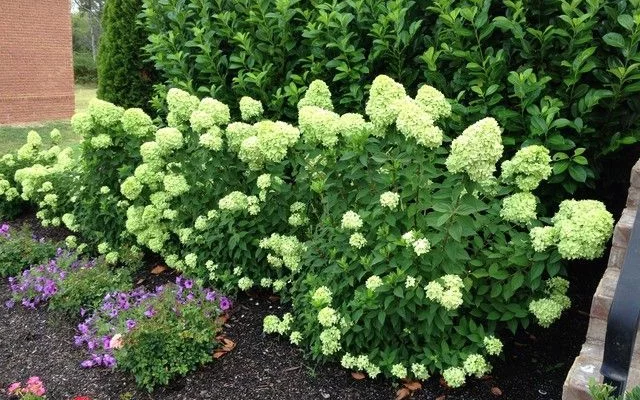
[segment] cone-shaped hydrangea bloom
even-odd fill
[[[320,308],[331,304],[332,298],[332,293],[330,289],[325,286],[321,286],[314,291],[311,297],[312,305],[317,308]]]
[[[446,382],[449,387],[456,388],[464,385],[466,379],[465,376],[465,371],[463,368],[455,367],[451,367],[442,371],[442,375]]]
[[[390,370],[390,373],[394,376],[399,379],[405,379],[407,376],[407,372],[408,374],[407,368],[403,365],[399,363],[393,365]]]
[[[356,212],[352,211],[346,211],[342,217],[341,226],[343,229],[354,230],[359,230],[363,226],[363,222],[360,216]]]
[[[59,130],[55,128],[50,132],[49,136],[53,144],[59,144],[62,137],[62,136]]]
[[[415,100],[421,104],[434,121],[451,116],[451,106],[445,97],[443,93],[429,85],[424,85],[419,88]]]
[[[239,102],[239,106],[241,114],[241,118],[245,121],[253,120],[261,117],[264,111],[262,103],[259,101],[247,96],[243,96]]]
[[[135,200],[139,196],[141,192],[143,187],[139,180],[134,176],[130,176],[123,182],[120,188],[121,193],[129,200]]]
[[[90,141],[91,146],[97,149],[104,149],[109,147],[113,145],[113,143],[112,139],[109,135],[105,134],[99,134],[94,137],[91,138]]]
[[[121,119],[122,126],[126,133],[133,136],[143,138],[151,135],[155,128],[151,117],[145,113],[141,108],[130,108],[125,111],[122,116]]]
[[[89,102],[88,111],[96,124],[105,127],[112,127],[118,124],[124,112],[124,108],[115,105],[106,101],[98,99],[93,99]]]
[[[357,232],[351,235],[349,240],[349,244],[353,247],[360,249],[364,247],[367,243],[366,239],[361,233]]]
[[[298,109],[308,106],[313,106],[332,111],[333,109],[333,105],[331,99],[331,93],[325,82],[320,80],[314,80],[309,86],[303,98],[298,103]]]
[[[228,124],[230,120],[230,111],[228,106],[221,102],[208,96],[207,98],[202,99],[197,108],[190,116],[190,124],[192,129],[197,132],[201,132],[209,129],[215,126]]]
[[[294,236],[288,236],[276,234],[272,234],[270,237],[262,239],[259,244],[260,248],[272,250],[281,260],[283,264],[293,272],[297,272],[300,268],[302,255],[307,251],[307,247]]]
[[[487,352],[487,354],[492,355],[498,355],[502,352],[503,346],[502,342],[497,338],[494,336],[487,336],[489,337],[484,337],[483,342],[483,344]]]
[[[482,355],[478,354],[469,354],[463,364],[463,368],[468,375],[472,375],[477,378],[481,378],[491,370],[490,366]]]
[[[340,344],[341,335],[340,330],[336,327],[333,327],[323,330],[319,337],[321,344],[321,350],[324,355],[331,355],[335,353],[341,349],[341,342]]]
[[[389,191],[380,195],[380,199],[379,200],[382,207],[386,207],[390,209],[395,209],[398,205],[400,200],[400,196],[398,194],[394,192]]]
[[[73,115],[71,119],[71,125],[74,132],[75,133],[84,137],[90,136],[92,131],[95,126],[93,120],[89,114],[84,112],[80,112]]]
[[[215,151],[221,151],[223,144],[222,131],[218,126],[214,126],[209,129],[204,134],[200,135],[199,140],[199,144],[204,147],[210,150]]]
[[[501,212],[500,210],[500,215],[504,220],[515,223],[520,223],[525,224],[535,219],[536,219],[536,199],[534,195],[529,192],[521,192],[503,198]]]
[[[560,205],[559,210],[553,218],[552,222],[557,230],[557,243],[558,251],[564,259],[593,259],[602,255],[607,241],[611,235],[614,223],[612,215],[606,209],[603,203],[593,200],[565,200]]]
[[[438,127],[434,126],[434,119],[420,103],[407,97],[405,100],[400,101],[398,108],[399,110],[396,122],[397,129],[406,137],[414,140],[419,144],[428,148],[437,148],[442,144],[443,138],[443,131]]]
[[[277,163],[283,160],[287,154],[288,148],[294,145],[300,137],[300,133],[298,129],[289,124],[279,121],[274,122],[266,120],[257,123],[253,125],[255,136],[250,136],[242,141],[238,155],[241,160],[249,164],[250,169],[256,170],[261,169],[265,162]]]
[[[197,97],[177,88],[171,88],[168,92],[166,98],[169,111],[167,118],[168,125],[173,127],[177,127],[189,120],[192,113],[198,108],[200,101]]]
[[[248,206],[248,197],[244,194],[238,191],[233,191],[221,199],[219,201],[218,205],[221,210],[235,211],[239,211],[246,210]]]
[[[323,307],[318,313],[317,318],[319,323],[324,327],[329,327],[334,325],[338,322],[339,316],[333,308],[329,307]]]
[[[378,276],[377,275],[373,275],[366,280],[365,285],[366,288],[373,291],[379,287],[383,285],[383,283],[382,279]]]
[[[457,173],[462,172],[467,173],[471,180],[478,182],[483,182],[491,178],[496,169],[495,165],[502,155],[503,150],[503,146],[501,142],[501,129],[495,119],[491,118],[485,118],[466,128],[460,136],[453,140],[451,147],[451,151],[446,161],[446,165],[449,171],[453,173]]]
[[[373,129],[371,122],[366,122],[364,118],[361,114],[353,113],[347,113],[340,116],[340,119],[337,125],[339,134],[343,136],[348,142],[356,142],[361,141],[370,135]]]
[[[339,122],[340,118],[337,113],[313,106],[306,106],[299,109],[298,121],[301,132],[306,141],[314,144],[319,143],[328,148],[334,147],[338,140]]]
[[[237,152],[239,151],[241,144],[246,138],[256,135],[253,125],[241,122],[233,122],[227,126],[225,134],[230,151]]]
[[[542,146],[536,145],[532,145],[519,150],[512,159],[502,163],[502,178],[508,182],[513,182],[523,191],[531,191],[538,187],[541,181],[547,179],[550,175],[552,170],[550,165],[551,159],[549,154],[549,150]]]
[[[396,82],[387,76],[383,75],[378,75],[373,82],[370,91],[370,96],[365,108],[365,111],[374,125],[381,127],[386,127],[392,125],[395,121],[398,115],[398,101],[405,99],[406,95],[405,89],[401,84]]]
[[[571,307],[571,302],[569,298],[566,294],[570,283],[565,279],[559,277],[555,277],[547,280],[545,290],[547,297],[537,300],[531,302],[529,306],[529,310],[536,318],[539,324],[543,327],[548,327],[560,317],[562,312]]]
[[[156,142],[161,150],[166,153],[175,150],[180,149],[184,143],[184,139],[182,133],[178,129],[170,127],[166,127],[158,130],[155,135]]]

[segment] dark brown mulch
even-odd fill
[[[149,395],[136,389],[133,379],[126,374],[98,369],[84,370],[78,365],[83,359],[83,352],[73,347],[74,324],[43,310],[31,311],[16,307],[12,309],[0,308],[0,386],[4,387],[16,380],[23,380],[33,375],[41,376],[49,391],[49,400],[67,400],[76,395],[88,395],[97,400],[118,400],[127,393],[134,399],[252,399],[295,400],[306,399],[393,399],[395,395],[394,383],[387,380],[354,380],[348,372],[334,364],[317,365],[303,357],[302,352],[277,336],[262,335],[262,318],[271,312],[282,313],[279,305],[262,296],[258,297],[241,297],[236,303],[224,333],[238,344],[230,354]],[[535,400],[560,399],[563,380],[584,339],[587,323],[588,304],[594,283],[583,279],[574,286],[575,305],[562,320],[548,330],[534,329],[530,332],[523,332],[507,342],[504,360],[496,362],[491,378],[471,381],[463,388],[454,390],[443,389],[436,378],[430,379],[421,391],[415,393],[413,399],[435,399],[442,395],[451,400],[475,400],[504,399]],[[7,284],[3,282],[0,286],[0,304],[7,300],[9,293]],[[498,387],[502,393],[501,397],[492,394],[492,389]]]

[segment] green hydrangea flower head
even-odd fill
[[[531,192],[519,192],[506,197],[502,201],[502,208],[499,215],[506,221],[519,224],[526,224],[536,219],[536,205],[537,203],[536,198]]]
[[[170,88],[166,97],[169,113],[167,120],[170,127],[178,127],[182,124],[188,121],[192,113],[198,108],[200,101],[197,97],[177,88]]]
[[[503,147],[501,140],[501,129],[495,119],[491,118],[485,118],[467,127],[460,136],[454,139],[451,145],[451,150],[446,162],[447,169],[453,173],[465,172],[472,181],[481,183],[491,178],[496,169],[495,165],[502,155]]]
[[[419,144],[428,148],[437,148],[442,144],[443,138],[443,131],[438,127],[434,126],[434,119],[421,104],[414,100],[408,97],[399,103],[398,108],[398,115],[396,119],[396,127],[406,138],[415,140]]]
[[[532,145],[521,149],[516,153],[512,159],[502,163],[502,178],[507,182],[514,182],[521,191],[531,191],[537,188],[541,181],[546,179],[551,175],[552,169],[550,164],[551,160],[548,149],[543,146],[537,145]]]
[[[184,143],[184,139],[182,133],[178,129],[170,127],[166,127],[158,130],[155,135],[155,140],[158,146],[163,153],[168,153],[174,150],[180,149]]]
[[[209,129],[215,126],[224,125],[228,124],[230,120],[230,111],[228,106],[221,102],[212,98],[208,97],[201,100],[196,110],[190,115],[190,124],[193,130],[197,132],[201,132]]]
[[[322,331],[319,337],[321,344],[321,353],[327,356],[337,353],[341,348],[341,342],[340,344],[341,334],[340,329],[336,327],[332,327]]]
[[[406,367],[400,363],[399,363],[392,365],[392,366],[390,370],[391,375],[399,379],[405,379],[407,376],[408,372]]]
[[[222,131],[218,126],[214,126],[209,129],[204,134],[200,135],[199,140],[199,144],[204,147],[210,150],[215,151],[221,151],[223,144]]]
[[[326,327],[330,327],[334,325],[338,322],[339,318],[338,314],[336,312],[333,308],[329,307],[324,307],[318,312],[317,319],[321,326]]]
[[[482,355],[478,354],[469,354],[463,364],[463,368],[468,375],[472,375],[476,377],[476,378],[480,378],[487,374],[491,370],[490,366]]]
[[[97,149],[105,149],[112,146],[113,144],[112,137],[107,134],[102,133],[95,136],[90,139],[90,142],[91,146]]]
[[[164,176],[163,181],[164,190],[169,194],[174,197],[179,196],[189,191],[190,187],[184,176],[179,174],[169,174]]]
[[[153,122],[150,116],[145,113],[141,108],[131,108],[124,111],[121,119],[122,127],[126,133],[134,137],[143,138],[149,137],[155,129]]]
[[[140,152],[143,162],[159,170],[159,168],[164,166],[165,162],[163,158],[164,152],[160,147],[157,142],[153,141],[143,143],[140,147]]]
[[[443,93],[431,86],[425,84],[419,88],[415,100],[422,105],[434,121],[449,117],[451,114],[452,109],[450,104],[446,99]]]
[[[494,336],[488,336],[483,338],[483,344],[488,355],[498,355],[502,352],[503,346],[502,342],[497,338]]]
[[[331,99],[331,93],[326,83],[321,80],[313,80],[310,84],[303,98],[298,103],[298,109],[302,109],[303,107],[312,106],[318,107],[332,112],[334,108]]]
[[[282,161],[286,156],[288,149],[296,143],[300,136],[300,131],[295,127],[287,123],[279,121],[274,122],[272,121],[264,120],[253,125],[255,136],[249,136],[241,142],[238,157],[249,165],[249,169],[258,170],[262,168],[266,162],[278,163]]]
[[[329,288],[325,286],[321,286],[314,291],[311,297],[311,301],[313,306],[317,308],[322,308],[322,307],[330,305],[332,301],[332,293]]]
[[[243,96],[239,102],[239,106],[242,120],[247,121],[254,120],[262,116],[264,111],[262,103],[259,101],[247,96]]]
[[[373,125],[369,122],[365,121],[363,115],[355,113],[347,113],[340,116],[340,119],[337,125],[338,134],[342,135],[345,138],[347,142],[354,143],[361,142],[369,136],[373,130]]]
[[[233,212],[238,211],[242,211],[247,209],[249,205],[248,200],[248,196],[238,191],[233,191],[219,200],[218,207],[222,210],[232,211]]]
[[[89,102],[88,111],[96,125],[108,128],[118,125],[124,112],[124,108],[115,105],[109,102],[98,99],[93,99]]]
[[[448,386],[452,388],[456,388],[460,387],[464,385],[466,379],[465,374],[465,369],[458,367],[451,367],[442,371],[442,375],[446,382]]]
[[[612,214],[607,211],[603,203],[595,200],[564,200],[560,205],[559,210],[552,219],[553,224],[557,231],[557,247],[560,254],[563,258],[568,260],[580,258],[589,260],[597,258],[603,254],[605,246],[613,231],[614,222]]]
[[[247,138],[251,136],[257,136],[253,125],[248,124],[243,122],[233,122],[227,126],[225,133],[226,138],[229,149],[234,152],[238,152],[240,148],[242,142]]]
[[[334,147],[338,141],[339,124],[340,118],[336,113],[314,106],[306,106],[299,109],[298,121],[301,133],[307,142],[314,144],[318,143],[328,148]]]
[[[91,136],[92,131],[95,126],[92,117],[88,113],[84,112],[80,112],[73,115],[71,119],[71,125],[74,133],[83,137],[87,137]]]
[[[57,128],[54,128],[50,133],[49,135],[51,140],[52,140],[52,143],[56,145],[59,144],[62,137],[61,133],[60,132]]]
[[[379,75],[372,83],[369,98],[366,105],[365,110],[371,121],[375,126],[384,128],[393,124],[398,116],[398,101],[405,99],[406,95],[405,88],[399,83],[384,75]]]
[[[425,380],[429,378],[430,376],[429,372],[426,366],[422,364],[414,363],[411,365],[411,369],[412,373],[417,380]]]
[[[129,200],[135,200],[140,194],[143,188],[143,187],[139,180],[134,176],[130,176],[124,180],[124,181],[121,185],[120,190],[123,195]]]

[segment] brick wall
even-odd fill
[[[640,159],[632,168],[626,207],[616,225],[614,231],[607,268],[594,295],[590,312],[589,326],[585,342],[580,353],[574,362],[568,374],[563,387],[563,400],[593,400],[588,392],[588,384],[591,378],[601,382],[603,378],[599,372],[602,363],[608,316],[626,253],[631,233],[640,202]],[[635,344],[628,384],[628,390],[640,384],[640,331]]]
[[[74,113],[74,95],[70,6],[69,0],[0,0],[0,124],[66,119]]]

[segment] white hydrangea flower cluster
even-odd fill
[[[338,139],[340,116],[332,111],[327,110],[316,106],[305,106],[300,109],[298,115],[298,122],[301,133],[307,142],[314,144],[320,144],[327,148],[332,148],[337,144]]]
[[[297,227],[306,225],[309,221],[309,219],[306,215],[307,208],[305,204],[301,202],[295,202],[290,206],[290,210],[291,214],[287,222],[292,226]]]
[[[446,166],[449,171],[453,173],[465,172],[472,181],[481,183],[490,179],[493,175],[496,169],[496,163],[502,155],[503,147],[501,140],[501,129],[495,119],[491,118],[484,118],[465,129],[461,135],[453,140],[450,153],[446,161]]]
[[[177,88],[170,88],[167,94],[166,99],[169,112],[167,116],[167,122],[170,127],[178,128],[189,121],[192,113],[198,108],[200,101],[197,97]]]
[[[362,235],[360,232],[356,232],[352,234],[351,235],[349,239],[349,244],[353,247],[359,249],[363,248],[367,243],[367,241],[363,234]]]
[[[243,291],[247,291],[249,289],[254,286],[254,281],[248,277],[243,277],[239,279],[238,284],[238,288]]]
[[[264,111],[262,103],[259,101],[247,96],[243,96],[239,102],[239,106],[242,120],[247,121],[253,120],[261,117]]]
[[[95,126],[94,125],[93,120],[89,114],[85,112],[80,112],[75,114],[71,119],[71,125],[74,133],[78,134],[84,138],[90,137],[93,130]]]
[[[373,123],[365,121],[363,115],[355,113],[347,113],[340,116],[340,120],[337,124],[338,133],[344,137],[347,142],[356,143],[360,143],[365,139],[373,132],[374,128]]]
[[[450,117],[452,109],[450,104],[446,99],[443,93],[431,86],[425,84],[419,88],[415,100],[423,106],[428,114],[436,121],[442,118]]]
[[[411,370],[415,378],[419,380],[425,380],[429,378],[430,376],[429,372],[426,366],[422,364],[414,363],[411,366]]]
[[[290,343],[296,345],[300,345],[300,344],[302,341],[303,337],[301,332],[299,331],[292,331],[290,335]]]
[[[249,206],[248,196],[238,191],[233,191],[219,200],[218,205],[219,209],[222,210],[234,212],[239,211],[247,210]]]
[[[414,250],[414,253],[418,256],[420,256],[429,252],[430,250],[430,243],[427,239],[423,238],[419,238],[421,239],[417,239],[412,242],[412,246]]]
[[[58,145],[60,142],[62,138],[62,136],[60,132],[57,128],[55,128],[50,131],[49,136],[51,140],[54,145]]]
[[[531,191],[537,188],[541,181],[545,180],[550,176],[552,171],[549,150],[543,146],[537,145],[532,145],[521,149],[517,152],[511,160],[504,161],[501,166],[503,179],[508,182],[514,182],[521,191]]]
[[[141,108],[131,108],[124,111],[124,112],[121,118],[122,127],[126,133],[134,137],[143,138],[149,137],[156,129],[150,116],[145,113]]]
[[[252,170],[260,170],[266,162],[276,163],[281,162],[286,156],[288,149],[294,145],[298,140],[300,136],[300,131],[295,127],[285,122],[264,120],[256,123],[250,131],[251,135],[242,140],[239,149],[238,156],[242,161],[247,163]],[[239,132],[234,130],[234,135],[247,133],[242,128]],[[230,135],[231,124],[227,129],[227,135]]]
[[[370,90],[369,98],[366,104],[365,111],[374,125],[383,128],[390,126],[395,122],[399,112],[399,100],[404,100],[406,96],[405,88],[403,86],[387,76],[383,75],[379,75],[372,83]]]
[[[293,272],[299,271],[302,257],[308,248],[294,236],[287,236],[274,233],[270,237],[262,239],[259,244],[260,248],[272,250],[275,255],[271,255],[271,258],[268,257],[268,262],[273,266],[278,267],[278,263],[281,263]]]
[[[96,149],[105,149],[110,147],[113,145],[113,141],[111,137],[109,135],[105,134],[99,134],[94,137],[91,138],[89,142],[90,142],[91,146],[95,148]]]
[[[614,221],[612,214],[607,211],[603,203],[593,200],[566,200],[560,203],[559,210],[552,219],[553,226],[531,228],[530,236],[534,250],[543,251],[553,245],[557,246],[558,251],[564,259],[594,259],[602,255],[605,245],[613,230]]]
[[[398,363],[391,366],[390,372],[392,375],[399,379],[404,379],[408,376],[408,371],[406,367],[402,364]]]
[[[331,99],[331,93],[326,83],[321,80],[313,80],[310,84],[302,99],[298,103],[297,108],[301,109],[305,107],[312,106],[318,107],[329,111],[333,111],[333,105]]]
[[[124,180],[124,181],[121,185],[120,190],[123,195],[129,200],[135,200],[139,196],[142,191],[143,187],[142,183],[134,176],[130,176]]]
[[[319,336],[321,344],[321,351],[324,355],[328,356],[334,354],[339,351],[342,347],[340,342],[341,336],[341,332],[336,326],[323,330]]]
[[[163,183],[164,191],[168,194],[173,197],[177,197],[185,193],[186,193],[190,190],[190,186],[183,175],[177,174],[166,174],[163,179]]]
[[[199,137],[199,145],[205,148],[216,152],[221,150],[223,146],[223,133],[221,129],[217,126],[213,126],[204,133]]]
[[[499,339],[494,336],[488,336],[483,338],[483,344],[488,355],[497,355],[501,354],[503,348],[503,344],[502,343]]]
[[[475,376],[476,378],[480,378],[487,374],[487,373],[491,371],[491,367],[483,356],[479,354],[469,354],[463,363],[463,367],[466,373],[469,375]]]
[[[537,199],[531,192],[519,192],[503,198],[502,203],[502,207],[499,215],[506,221],[519,224],[526,224],[531,222],[537,218],[536,211]]]
[[[196,110],[191,113],[189,120],[191,128],[196,132],[199,133],[221,125],[227,125],[230,121],[230,111],[228,106],[218,100],[208,97],[201,100]]]
[[[465,371],[463,368],[457,367],[451,367],[442,371],[442,375],[448,386],[452,388],[457,388],[463,386],[466,380]]]
[[[118,125],[124,113],[124,108],[115,105],[106,101],[98,99],[92,99],[89,103],[88,108],[88,112],[91,116],[95,124],[106,128],[110,128]]]
[[[374,291],[379,287],[383,285],[383,281],[382,280],[379,276],[375,275],[373,275],[367,279],[365,283],[365,287],[369,290]]]
[[[314,291],[311,297],[311,301],[313,306],[317,308],[322,308],[331,304],[332,300],[332,293],[330,289],[325,286],[321,286]]]
[[[529,305],[529,311],[534,315],[541,326],[547,328],[561,316],[561,313],[571,306],[571,302],[569,298],[566,294],[569,286],[569,281],[559,277],[555,277],[546,281],[545,293],[547,293],[547,297],[532,301]]]
[[[396,126],[399,131],[408,138],[412,138],[420,145],[431,149],[439,147],[442,143],[443,139],[443,133],[441,129],[434,125],[434,118],[424,106],[419,102],[408,97],[396,104],[398,111],[398,115],[396,121]]]
[[[336,324],[339,320],[339,316],[337,312],[331,307],[327,307],[322,308],[318,313],[317,318],[321,326],[326,327],[330,327]]]
[[[155,134],[155,141],[160,149],[164,154],[168,154],[173,151],[181,148],[184,143],[184,139],[182,133],[178,129],[171,127],[166,127],[158,130]]]
[[[392,210],[396,208],[400,202],[400,198],[399,194],[395,192],[388,191],[380,195],[380,197],[379,201],[381,206],[384,207],[388,208]]]
[[[426,293],[426,297],[430,300],[438,303],[446,309],[450,311],[455,310],[463,304],[463,296],[462,289],[464,286],[462,279],[456,275],[449,274],[428,283],[424,289]]]
[[[353,211],[347,211],[342,215],[341,225],[342,229],[358,231],[363,226],[363,222],[361,217],[357,213]]]
[[[369,356],[365,355],[354,356],[347,352],[343,356],[341,359],[341,364],[344,368],[356,371],[365,371],[371,378],[375,378],[381,372],[379,367],[370,361]]]
[[[293,317],[289,312],[283,315],[282,319],[274,315],[269,315],[264,318],[263,323],[263,331],[268,334],[277,333],[281,335],[285,334],[291,329],[291,325],[293,321]]]

